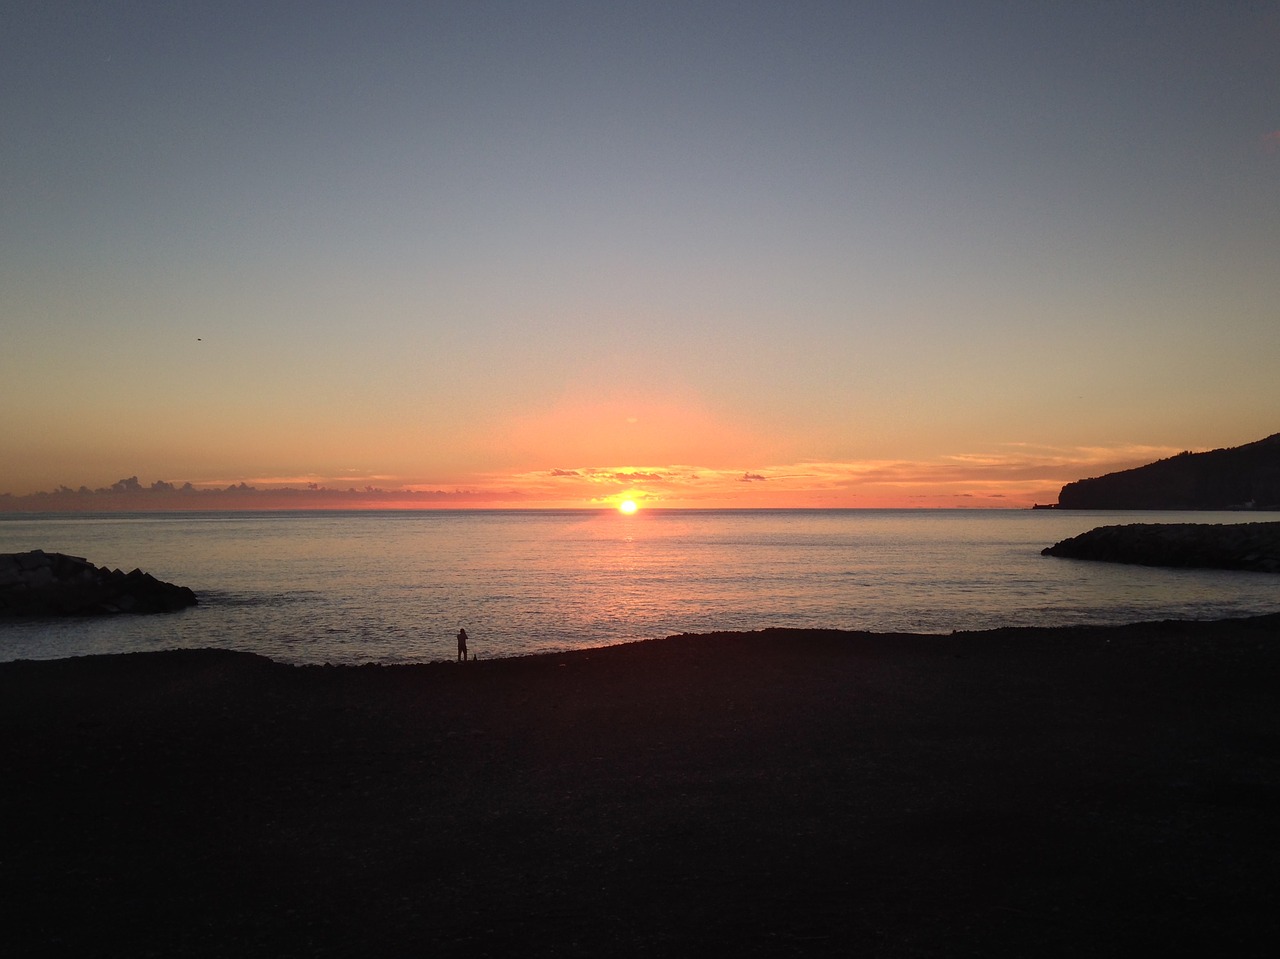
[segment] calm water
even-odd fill
[[[144,570],[197,591],[202,605],[175,615],[0,624],[0,659],[48,658],[91,653],[210,646],[252,651],[292,663],[412,662],[452,658],[458,626],[467,627],[473,653],[486,658],[696,632],[790,626],[943,633],[1008,625],[1107,624],[1165,618],[1215,618],[1280,611],[1280,577],[1240,572],[1167,570],[1069,561],[1040,556],[1041,548],[1096,526],[1132,522],[1239,522],[1280,520],[1280,514],[1003,511],[649,511],[628,517],[610,511],[195,514],[0,517],[0,553],[38,548],[85,557],[97,565]]]

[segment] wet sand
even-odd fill
[[[1269,957],[1280,934],[1280,616],[1210,624],[1162,623],[1110,629],[1004,630],[944,637],[778,630],[669,639],[551,656],[404,667],[290,667],[240,653],[192,651],[0,665],[0,767],[5,835],[0,903],[7,955],[146,956],[671,956],[675,955],[1128,956],[1140,951]]]

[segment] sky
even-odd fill
[[[1021,507],[1055,500],[1062,484],[1185,451],[1237,446],[1280,430],[1280,2],[751,2],[94,2],[3,5],[0,39],[0,494],[151,484],[378,491],[377,505],[540,507],[606,506],[626,497],[666,507]]]

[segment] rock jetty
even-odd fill
[[[1059,557],[1166,567],[1227,569],[1280,573],[1280,522],[1264,523],[1216,524],[1135,524],[1098,527],[1042,550],[1043,555]]]
[[[169,612],[196,605],[198,601],[192,589],[161,581],[137,568],[128,573],[94,565],[83,558],[36,550],[24,553],[0,554],[0,617],[27,616],[55,616]]]

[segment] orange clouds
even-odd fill
[[[98,490],[70,490],[22,497],[0,496],[0,511],[41,509],[291,509],[540,508],[611,507],[628,498],[645,507],[692,508],[783,508],[1028,507],[1035,503],[1054,503],[1061,487],[1071,481],[1140,465],[1180,452],[1170,448],[1143,446],[1059,449],[1013,443],[996,452],[951,454],[930,460],[805,461],[769,466],[628,465],[612,466],[562,464],[539,469],[462,476],[426,483],[386,476],[346,476],[339,485],[296,477],[180,488],[171,483],[139,484],[135,478]]]
[[[1060,487],[1073,480],[1136,466],[1178,451],[1156,447],[1086,448],[1059,450],[1011,444],[1002,453],[956,454],[931,460],[808,461],[762,468],[720,468],[690,465],[606,467],[557,467],[501,477],[531,502],[584,506],[608,504],[625,495],[651,506],[720,508],[868,507],[1028,507],[1035,503],[1055,503]],[[481,486],[500,479],[488,476]]]

